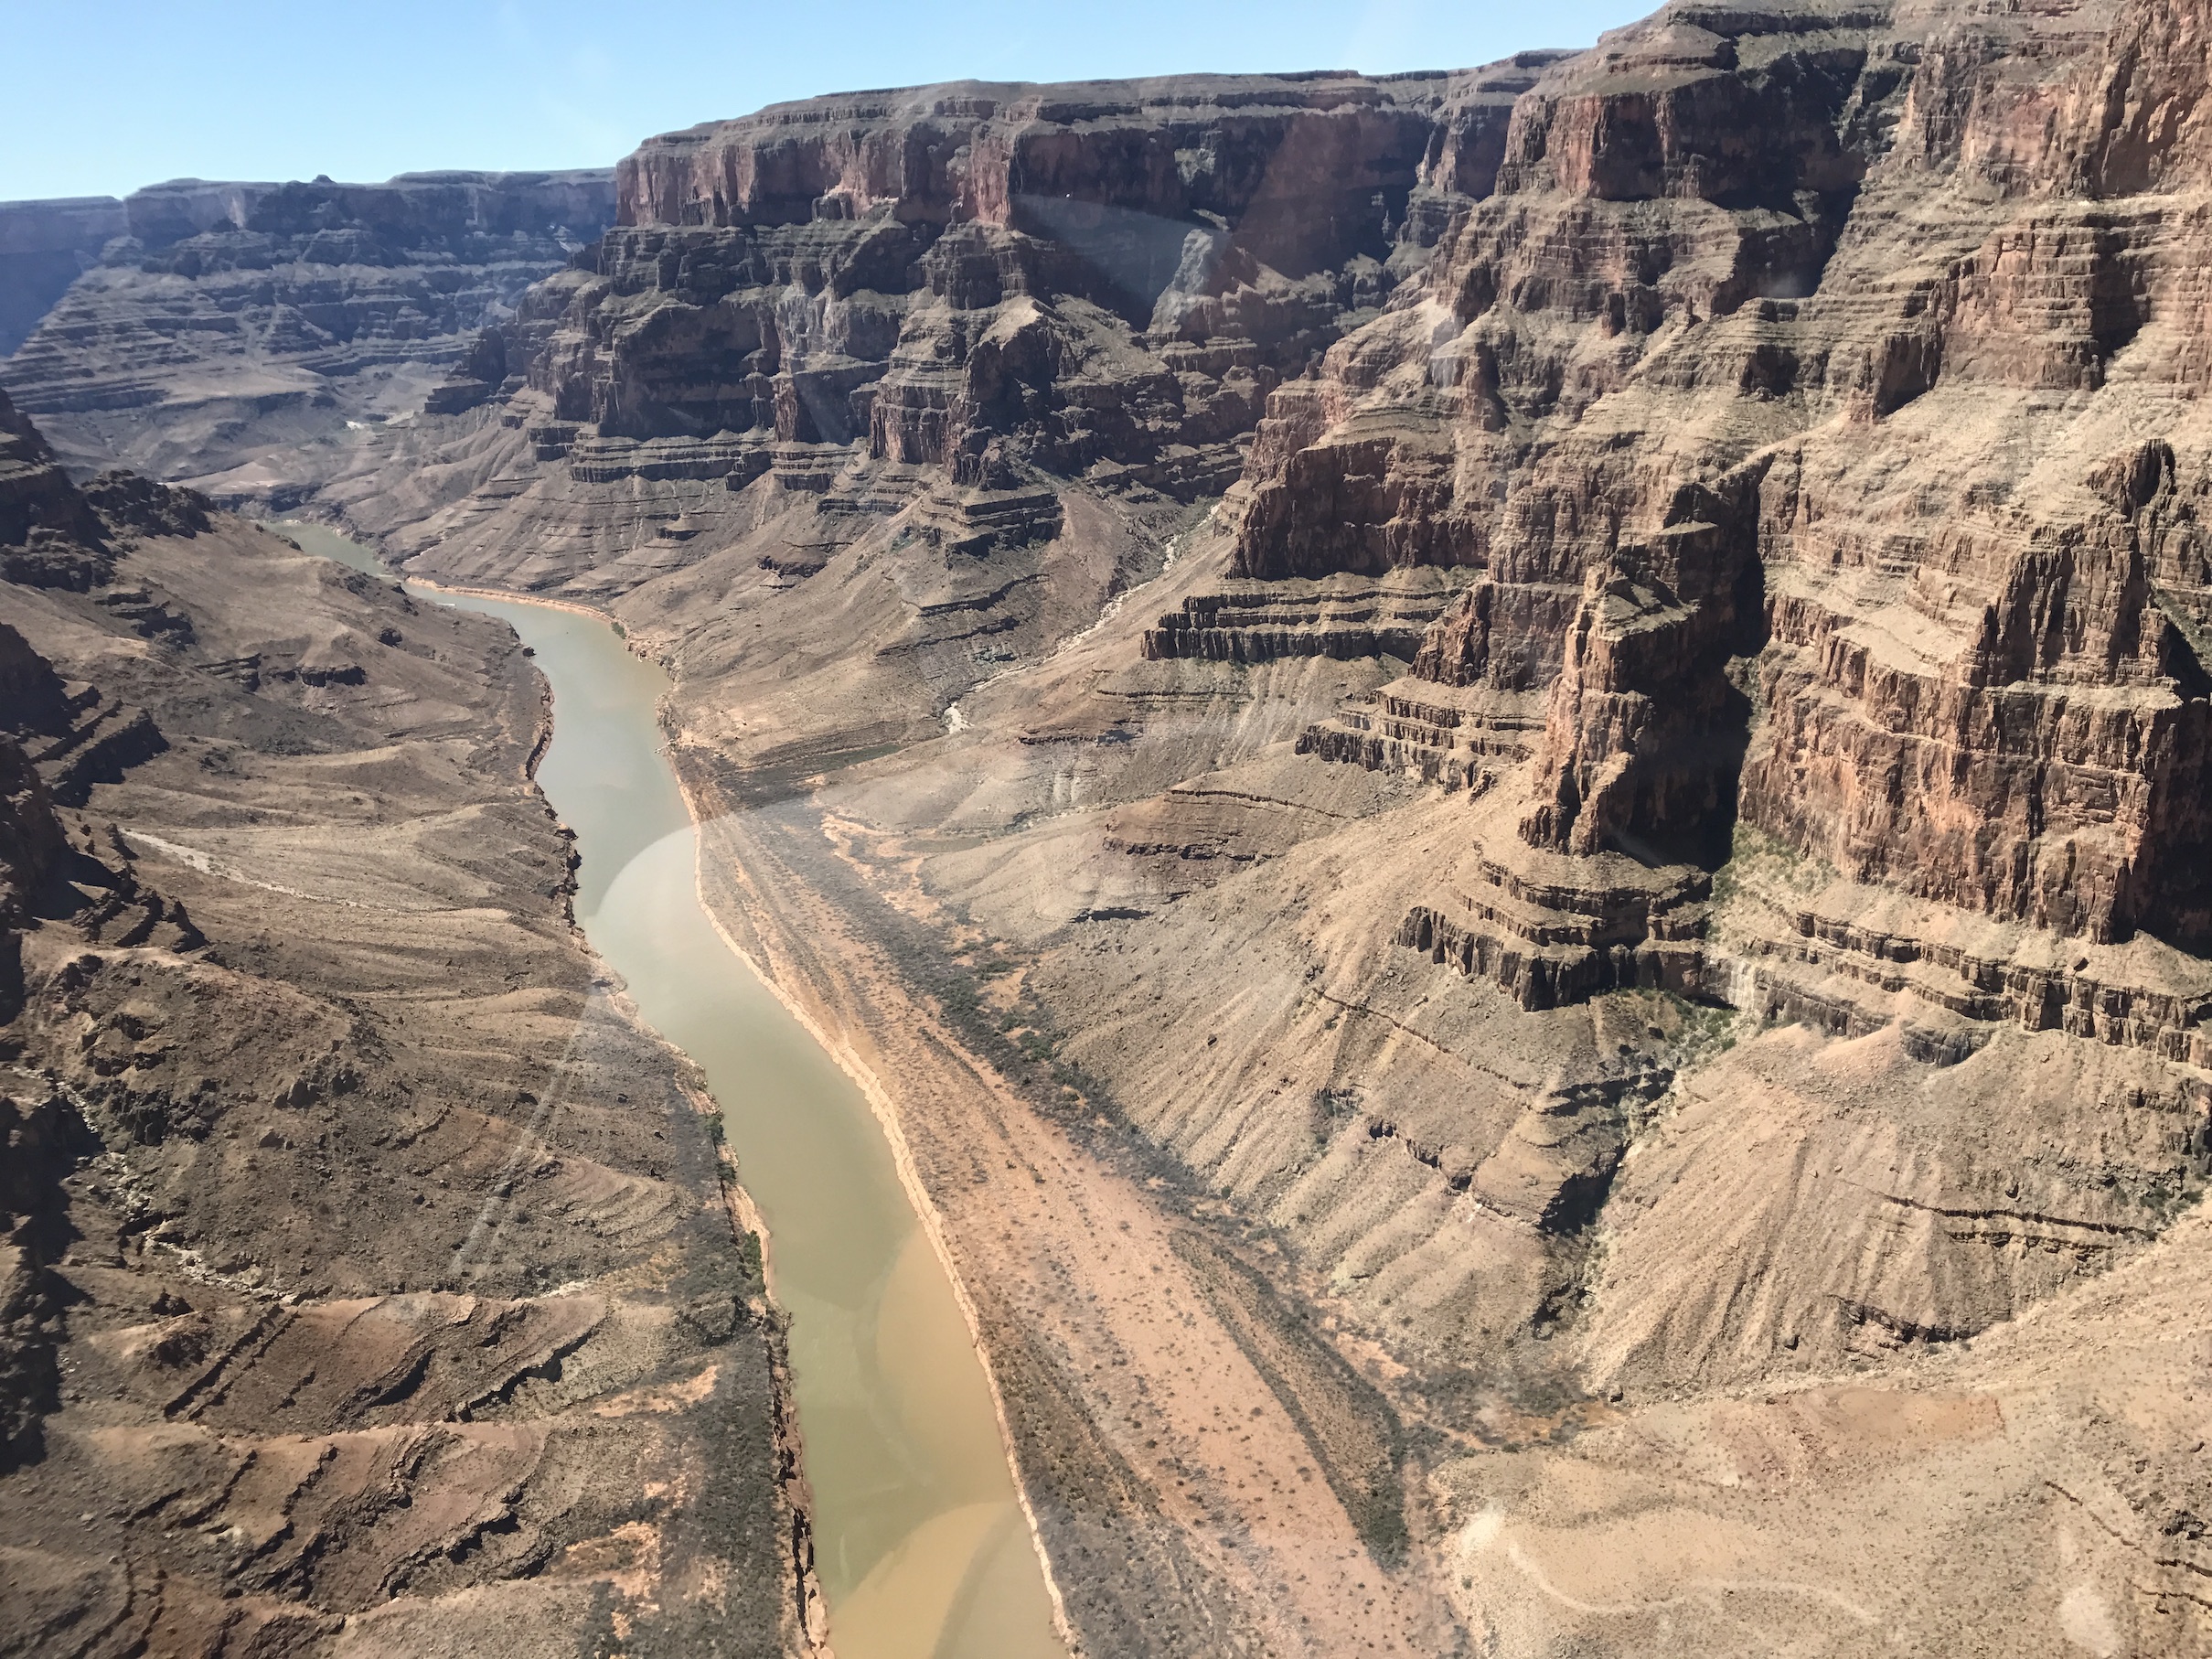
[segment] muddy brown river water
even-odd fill
[[[531,648],[554,693],[555,731],[537,779],[582,852],[575,915],[596,951],[622,977],[643,1016],[705,1070],[746,1183],[767,1224],[772,1291],[791,1316],[791,1357],[823,1588],[839,1659],[1064,1659],[1039,1558],[1017,1498],[988,1383],[949,1281],[895,1170],[889,1144],[859,1088],[721,938],[698,901],[696,832],[663,748],[655,706],[670,683],[662,669],[632,655],[605,621],[550,606],[416,590],[418,596],[505,618]],[[308,551],[388,576],[370,551],[317,525],[278,526]]]

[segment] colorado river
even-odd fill
[[[418,596],[501,617],[530,646],[554,692],[555,729],[537,779],[582,852],[575,915],[599,956],[623,978],[645,1019],[704,1068],[745,1182],[767,1225],[773,1294],[791,1316],[791,1355],[817,1551],[838,1659],[1064,1659],[1039,1561],[1015,1493],[988,1387],[950,1285],[896,1173],[889,1147],[860,1091],[718,935],[696,896],[696,832],[663,748],[655,706],[670,683],[663,670],[633,656],[604,621],[549,606],[417,591]],[[369,551],[316,525],[280,526],[306,550],[386,575]]]

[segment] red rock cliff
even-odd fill
[[[1384,300],[1496,173],[1512,102],[1546,59],[1542,56],[1467,75],[1191,78],[1044,87],[972,83],[819,99],[648,141],[618,174],[621,222],[583,271],[534,295],[520,327],[556,417],[616,441],[752,433],[785,444],[867,442],[871,457],[895,466],[946,467],[961,484],[1006,486],[1034,469],[1066,477],[1106,461],[1182,496],[1215,492],[1233,476],[1264,398]],[[697,465],[745,472],[728,455]]]
[[[2196,406],[2206,338],[2204,25],[2173,7],[2121,6],[1671,8],[1545,73],[1514,107],[1495,187],[1380,318],[1331,348],[1320,378],[1273,393],[1252,456],[1234,569],[1260,580],[1426,563],[1473,568],[1475,585],[1425,640],[1414,673],[1446,685],[1548,690],[1521,835],[1538,848],[1720,859],[1738,818],[1848,872],[1977,912],[2103,939],[2146,928],[2199,947],[2212,940],[2203,623],[2207,588],[2196,513],[2209,438]]]

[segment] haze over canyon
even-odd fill
[[[942,85],[824,96],[649,139],[610,171],[155,186],[126,198],[0,204],[0,1092],[9,1126],[0,1265],[0,1651],[47,1654],[861,1654],[860,1617],[818,1568],[807,1469],[840,1428],[793,1406],[806,1333],[711,1088],[576,927],[576,846],[534,780],[563,704],[507,626],[434,603],[454,588],[582,610],[669,673],[657,720],[698,826],[698,903],[867,1097],[978,1353],[1060,1643],[1078,1655],[2196,1654],[2212,1651],[2212,21],[2164,0],[1684,0],[1597,45],[1449,71]],[[388,576],[308,556],[292,519],[372,545]]]

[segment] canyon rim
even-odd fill
[[[1083,1654],[2198,1654],[2212,1650],[2212,26],[2153,0],[1772,0],[1670,5],[1596,46],[1450,71],[934,86],[828,96],[649,139],[609,174],[411,175],[381,186],[172,184],[107,202],[0,205],[0,387],[1,1060],[9,1121],[2,1490],[36,1529],[5,1544],[5,1638],[25,1653],[805,1652],[822,1639],[782,1322],[699,1078],[641,1022],[569,925],[567,847],[529,778],[545,717],[534,670],[502,630],[305,556],[253,518],[300,513],[374,543],[393,574],[585,608],[668,669],[668,750],[700,820],[700,893],[720,926],[871,1095],[964,1303],[1070,1649]],[[508,1157],[572,1031],[589,1031],[542,1178],[517,1193]],[[453,1275],[454,1237],[487,1202],[512,1203],[514,1255]]]

